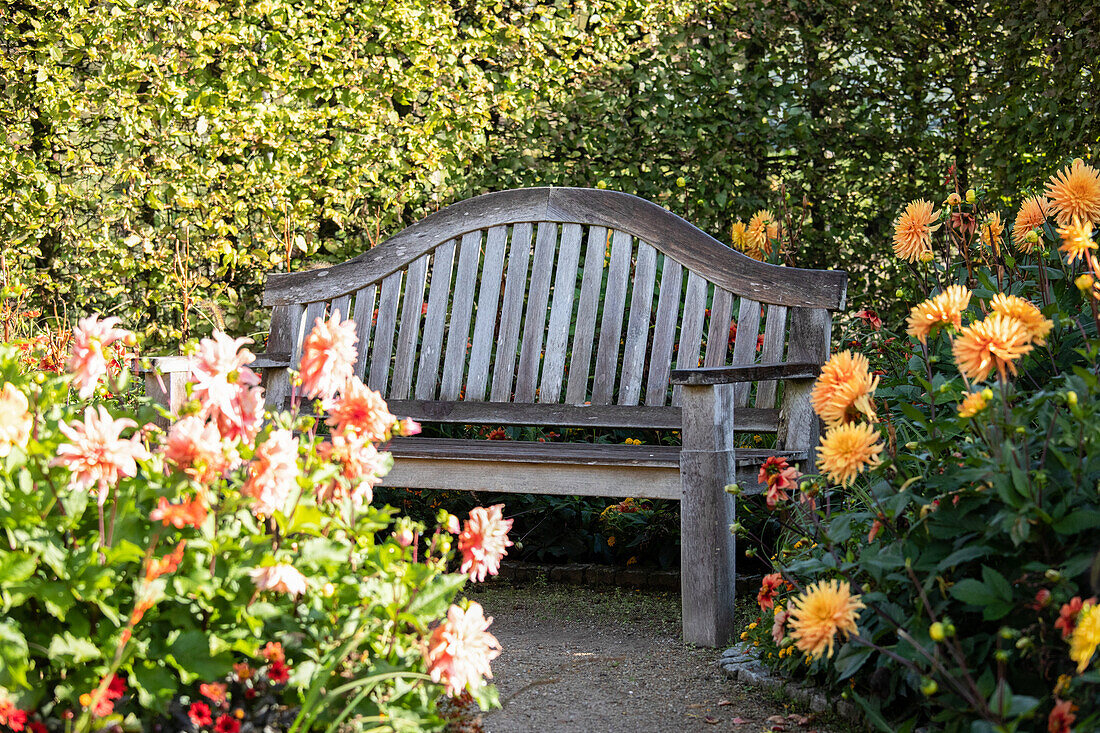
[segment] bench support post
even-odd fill
[[[725,645],[733,637],[736,553],[736,540],[729,528],[735,520],[735,499],[724,491],[724,487],[736,479],[733,424],[734,384],[700,386],[684,385],[681,395],[683,413],[682,448],[680,463],[682,492],[681,509],[681,583],[684,641],[689,643],[707,646]]]
[[[801,469],[804,473],[813,473],[816,469],[815,453],[822,431],[822,424],[811,406],[811,395],[815,379],[790,379],[785,383],[780,415],[780,424],[777,438],[779,447],[785,450],[807,450],[807,459]],[[788,359],[825,364],[830,355],[831,315],[826,309],[794,308],[791,313]]]
[[[190,370],[189,360],[185,357],[153,357],[151,368],[138,371],[144,375],[145,393],[150,399],[166,408],[172,415],[177,415],[186,395],[186,387]],[[170,420],[158,416],[152,421],[160,427],[167,430]]]

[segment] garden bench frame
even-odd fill
[[[682,446],[472,440],[414,437],[391,441],[395,464],[383,485],[412,488],[674,499],[681,501],[681,572],[684,640],[714,647],[731,639],[736,566],[735,499],[723,488],[736,481],[749,492],[762,490],[755,478],[762,460],[773,454],[811,465],[821,428],[809,402],[812,383],[830,352],[831,312],[844,308],[847,273],[778,267],[743,256],[657,204],[621,192],[573,188],[531,188],[485,194],[442,209],[351,260],[328,268],[268,276],[263,302],[273,310],[266,354],[258,356],[269,407],[284,408],[292,395],[288,370],[299,361],[303,338],[316,319],[337,311],[356,320],[359,336],[358,374],[386,397],[394,415],[438,423],[681,430]],[[182,398],[184,359],[161,362],[169,381],[147,376],[148,392],[174,408]],[[737,448],[735,433],[776,433],[775,449]],[[736,338],[730,338],[734,303],[739,297]]]

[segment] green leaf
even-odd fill
[[[1082,509],[1078,510],[1071,510],[1071,513],[1056,522],[1052,525],[1055,530],[1062,534],[1076,534],[1096,527],[1100,527],[1100,511],[1089,509]]]
[[[170,653],[168,659],[180,670],[182,680],[187,684],[197,679],[204,680],[218,679],[228,673],[232,667],[233,657],[226,653],[211,656],[209,643],[206,633],[193,629],[181,634],[169,648]]]
[[[19,627],[13,620],[0,621],[0,687],[28,687],[26,674],[29,668],[28,649],[27,642]]]
[[[101,658],[101,652],[96,646],[86,639],[76,637],[67,631],[62,634],[53,637],[48,650],[51,660],[60,657],[65,657],[72,663],[80,664],[95,659]]]
[[[447,611],[455,596],[464,586],[467,580],[466,575],[456,574],[440,575],[419,592],[410,604],[408,609],[409,613],[429,618],[441,618]]]

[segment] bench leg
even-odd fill
[[[728,527],[735,521],[735,499],[724,491],[724,487],[735,480],[735,465],[733,445],[733,385],[701,386],[685,385],[681,394],[683,414],[683,445],[680,462],[682,490],[681,511],[681,582],[684,640],[688,643],[709,646],[725,645],[733,637],[736,552],[736,542]]]

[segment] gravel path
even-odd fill
[[[739,689],[716,666],[719,650],[686,646],[680,640],[680,599],[677,594],[618,589],[598,590],[566,586],[540,585],[514,586],[497,583],[469,589],[494,620],[491,629],[505,650],[492,665],[504,708],[484,716],[488,733],[582,733],[628,733],[692,731],[837,731],[843,729],[811,719],[754,689]]]

